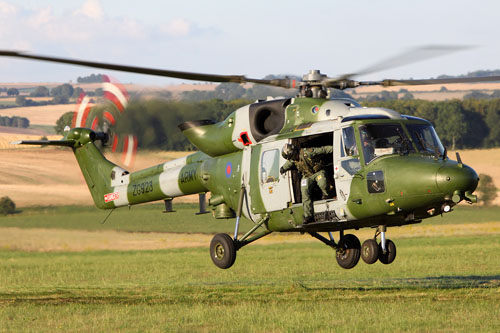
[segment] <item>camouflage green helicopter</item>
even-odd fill
[[[96,206],[102,209],[109,209],[165,199],[166,210],[171,210],[172,198],[200,193],[200,212],[205,212],[205,193],[212,193],[208,202],[216,219],[236,218],[234,235],[216,234],[210,243],[210,254],[215,266],[225,269],[232,267],[239,249],[273,232],[307,233],[335,250],[337,263],[345,269],[353,268],[361,258],[370,265],[378,260],[384,264],[391,264],[396,256],[396,245],[386,237],[386,228],[418,223],[424,219],[450,212],[453,206],[462,201],[474,203],[478,200],[473,193],[478,183],[476,171],[461,162],[459,154],[456,161],[450,159],[431,123],[424,119],[403,115],[391,110],[373,107],[367,108],[350,99],[329,99],[329,89],[344,89],[367,85],[397,86],[494,81],[500,81],[500,77],[411,80],[356,81],[350,75],[332,79],[313,69],[300,82],[288,78],[272,80],[253,79],[242,76],[215,75],[154,69],[50,57],[9,51],[0,51],[1,55],[184,79],[218,82],[255,83],[287,88],[299,87],[299,94],[293,98],[281,98],[259,101],[236,110],[220,123],[209,120],[189,121],[179,125],[180,131],[200,150],[191,155],[131,173],[107,160],[96,146],[95,142],[108,140],[106,134],[83,128],[68,129],[62,140],[44,141],[19,141],[18,144],[50,145],[71,147],[75,155]],[[302,175],[295,168],[280,174],[280,169],[287,161],[281,152],[287,143],[299,149],[331,146],[331,153],[322,155],[320,162],[326,175],[329,195],[325,197],[318,188],[311,191],[311,199],[314,209],[314,222],[303,224],[303,200],[300,186]],[[362,245],[356,236],[344,232],[366,227],[374,228],[374,237],[364,241]],[[245,235],[239,235],[239,223],[242,215],[255,224]],[[334,239],[333,232],[339,232],[338,241]]]

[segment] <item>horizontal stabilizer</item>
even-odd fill
[[[9,142],[12,144],[18,144],[37,145],[41,145],[62,146],[67,146],[71,147],[75,144],[75,140],[22,140],[18,141]]]

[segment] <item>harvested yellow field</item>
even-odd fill
[[[496,187],[500,190],[500,148],[494,148],[490,149],[479,149],[467,150],[459,151],[462,161],[466,164],[470,166],[479,174],[483,173],[489,175],[493,178]],[[447,155],[452,159],[456,159],[456,152],[451,152]]]
[[[493,82],[491,83],[465,83],[443,84],[437,84],[418,86],[394,86],[390,87],[372,86],[364,86],[356,88],[356,92],[361,93],[371,93],[384,91],[398,91],[401,89],[405,89],[411,92],[436,92],[440,90],[444,86],[449,91],[465,91],[469,92],[473,90],[500,90],[500,83]]]
[[[28,135],[24,134],[4,133],[0,132],[0,150],[22,149],[26,149],[33,148],[28,146],[22,145],[13,145],[10,143],[14,141],[25,140],[38,140],[45,135],[41,134],[34,134]],[[54,135],[50,136],[45,136],[50,140],[57,140],[62,137],[59,135]]]
[[[24,107],[4,109],[0,110],[0,115],[9,117],[16,116],[28,118],[31,125],[55,125],[58,119],[65,113],[71,111],[73,112],[76,111],[76,104],[63,104],[59,105],[36,106],[28,107]]]
[[[20,207],[43,205],[93,205],[92,199],[73,153],[70,148],[52,147],[36,148],[31,147],[24,149],[0,150],[0,197],[7,195]],[[137,154],[136,163],[131,171],[142,169],[151,166],[188,154],[184,152],[145,152]],[[192,202],[197,201],[197,196],[190,196],[176,200]],[[120,164],[120,155],[108,156],[115,163]]]
[[[53,99],[53,97],[33,97],[24,95],[25,97],[29,99],[37,102],[44,101],[48,101]],[[0,103],[3,102],[15,102],[17,97],[4,97],[0,99]]]

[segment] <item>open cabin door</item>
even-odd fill
[[[286,208],[291,200],[291,196],[289,184],[288,173],[284,175],[280,175],[279,169],[287,161],[281,156],[281,151],[284,144],[288,142],[287,140],[281,140],[279,141],[265,143],[261,145],[253,147],[252,151],[251,166],[251,176],[252,178],[250,192],[252,199],[252,213],[261,213],[280,210]],[[261,200],[256,200],[258,195]],[[258,204],[259,201],[263,204]]]

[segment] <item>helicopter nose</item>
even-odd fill
[[[436,183],[440,191],[450,196],[455,203],[457,203],[465,198],[467,201],[476,202],[477,198],[472,193],[477,187],[479,178],[476,172],[468,166],[460,163],[460,164],[441,166],[436,175]]]

